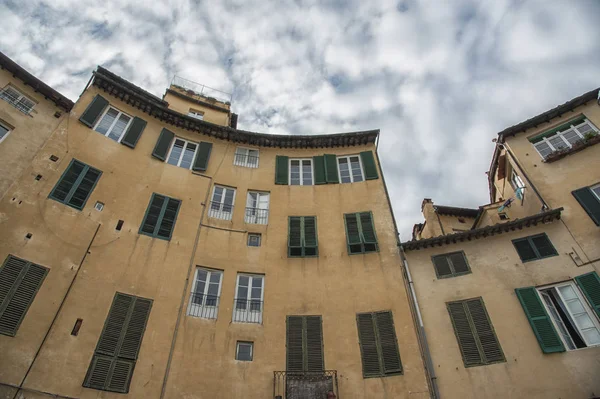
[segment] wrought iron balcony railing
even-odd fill
[[[216,319],[218,314],[219,298],[218,296],[210,295],[206,295],[192,292],[189,303],[188,308],[188,315],[196,317],[211,319]]]
[[[231,220],[233,212],[233,205],[228,204],[214,201],[211,201],[210,203],[208,215],[209,217],[221,219],[226,220]]]
[[[262,323],[262,319],[263,307],[264,302],[260,300],[241,298],[234,298],[234,304],[232,320],[233,322],[250,323]]]
[[[247,207],[245,213],[245,222],[253,224],[268,224],[269,209],[264,209],[252,207]]]
[[[274,371],[273,396],[274,399],[284,399],[325,398],[334,397],[339,399],[338,383],[336,370],[326,370],[321,372],[305,372],[301,373],[297,372]],[[332,393],[336,396],[331,395]]]
[[[235,153],[234,156],[234,165],[247,167],[250,168],[258,168],[259,157],[247,154],[239,153]]]

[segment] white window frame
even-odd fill
[[[288,165],[288,177],[289,185],[293,185],[291,182],[292,165],[292,161],[299,161],[300,182],[299,186],[305,185],[304,182],[303,161],[309,161],[311,166],[311,184],[309,185],[314,185],[315,178],[314,169],[314,164],[312,158],[290,158]]]
[[[109,138],[109,136],[120,117],[122,115],[129,117],[129,121],[124,128],[119,138],[116,142],[120,143],[132,122],[134,117],[126,113],[121,111],[117,108],[111,105],[108,105],[94,126],[93,130],[101,134],[97,129],[103,119],[110,109],[113,109],[118,112],[116,116],[110,126],[107,130],[107,132],[103,134],[105,137]]]
[[[358,158],[361,175],[362,180],[358,181],[361,182],[365,181],[365,176],[361,158],[359,154],[353,154],[351,155],[338,156],[336,160],[337,164],[339,182],[342,184],[342,179],[340,165],[339,160],[342,159],[346,159],[348,166],[350,174],[350,178],[351,180],[352,181],[343,183],[343,184],[350,183],[355,183],[354,178],[354,174],[353,176],[351,165],[350,158],[354,157]]]
[[[202,120],[203,120],[205,114],[203,111],[199,111],[191,109],[190,109],[187,115],[195,119]]]
[[[262,320],[264,308],[265,277],[265,275],[238,273],[236,280],[236,285],[234,293],[234,302],[233,307],[232,322],[253,323],[262,324]],[[259,278],[262,280],[261,289],[260,310],[252,310],[251,302],[252,300],[252,294],[253,280]],[[247,294],[246,298],[238,298],[238,293],[241,277],[247,277],[249,278]],[[237,309],[238,300],[242,299],[246,299],[246,309]]]
[[[250,341],[237,341],[236,344],[236,353],[235,360],[240,361],[253,361],[253,349],[254,343]],[[248,360],[243,359],[239,359],[239,352],[240,344],[243,345],[248,345],[250,348],[250,359]]]
[[[185,150],[188,144],[195,144],[196,148],[194,151],[194,155],[192,161],[190,165],[187,169],[191,170],[194,164],[196,157],[198,153],[199,143],[187,140],[179,137],[175,137],[171,144],[168,155],[166,158],[166,163],[173,166],[182,167],[181,164]],[[170,159],[171,154],[175,146],[177,140],[183,141],[184,145],[176,165],[174,165],[168,162]]]
[[[511,177],[510,181],[512,186],[515,191],[520,188],[524,188],[525,186],[524,182],[514,169],[512,169],[511,173]]]
[[[582,141],[584,139],[584,135],[590,132],[581,133],[578,128],[585,124],[589,124],[589,125],[594,133],[599,134],[599,129],[585,117],[582,123],[575,125],[571,124],[569,128],[559,132],[549,137],[553,138],[556,136],[560,137],[567,146],[567,148],[572,148],[572,144],[564,137],[565,134],[572,131],[576,133]],[[542,140],[536,143],[532,143],[534,147],[542,159],[546,160],[545,159],[554,152],[559,150],[553,145],[551,143],[548,137],[545,137]],[[537,146],[540,143],[544,143],[548,145],[552,152],[545,157],[542,155]]]
[[[590,186],[590,189],[595,196],[597,197],[598,201],[600,201],[600,183],[598,184],[597,184]],[[599,191],[594,191],[597,190]]]
[[[214,185],[210,203],[209,206],[209,217],[225,220],[231,220],[233,215],[236,193],[237,190],[235,188],[219,185]],[[231,210],[228,212],[224,210],[225,200],[226,195],[225,194],[227,190],[233,190],[233,195],[231,207]],[[223,189],[223,194],[219,203],[220,205],[218,210],[214,210],[212,206],[216,201],[214,199],[217,187]]]
[[[233,165],[251,168],[259,168],[259,157],[260,153],[259,149],[246,147],[242,147],[238,146],[234,152],[234,156]],[[250,156],[250,151],[255,151],[257,155],[254,157],[256,158],[255,162],[249,162]],[[242,159],[238,161],[238,154]]]
[[[562,330],[552,315],[552,313],[542,296],[544,294],[541,292],[551,288],[556,288],[556,292],[563,303],[568,314],[568,315],[577,331],[587,347],[598,347],[600,344],[594,344],[590,345],[587,341],[575,319],[566,305],[566,301],[558,288],[564,286],[571,286],[581,304],[597,330],[600,332],[600,323],[597,316],[588,304],[587,299],[581,292],[575,281],[567,281],[559,283],[537,288],[540,299],[548,314],[556,330],[558,335],[565,346],[566,350],[572,350],[583,349],[579,348],[572,349],[563,337]],[[561,318],[561,323],[564,324]]]
[[[14,86],[9,84],[4,87],[0,93],[0,98],[4,100],[20,111],[27,115],[29,115],[34,108],[37,102],[21,92],[21,91]],[[9,89],[17,94],[16,98],[10,96],[10,99],[8,95],[5,97],[4,93]],[[21,102],[28,102],[32,104],[28,107],[25,107]]]
[[[247,246],[250,247],[257,248],[255,247],[260,247],[262,242],[262,234],[258,233],[248,233],[247,242]],[[252,237],[257,237],[258,239],[258,245],[250,245],[250,238]]]
[[[1,143],[9,136],[12,131],[11,127],[10,129],[6,124],[0,122],[0,127],[1,127],[6,130],[6,134],[4,136],[0,137],[0,143]]]
[[[251,190],[247,192],[246,209],[245,207],[244,219],[245,223],[254,224],[258,224],[267,225],[268,223],[270,203],[270,192],[253,191]],[[249,214],[249,209],[261,210],[266,211],[266,218],[259,215],[259,212],[255,211],[254,214]],[[251,207],[249,206],[252,199],[252,194],[256,194],[256,207]],[[266,196],[266,208],[262,207],[261,206],[261,199],[264,199]],[[262,206],[264,206],[265,201],[263,201]]]
[[[201,267],[197,267],[195,271],[192,289],[187,313],[189,316],[210,319],[217,319],[222,286],[223,284],[223,271],[221,270],[210,269]],[[215,306],[206,304],[207,297],[212,274],[218,274],[219,278],[217,298]],[[206,272],[207,274],[204,290],[202,293],[196,292],[198,281],[198,275],[200,271]],[[202,304],[197,304],[193,303],[192,296],[195,294],[202,294]]]

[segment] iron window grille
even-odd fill
[[[210,319],[217,319],[218,311],[220,296],[223,271],[207,269],[197,267],[192,290],[188,307],[188,315],[195,317]]]
[[[572,122],[560,129],[560,130],[538,139],[532,139],[535,141],[533,144],[536,150],[544,160],[554,152],[573,147],[577,143],[585,140],[586,135],[596,135],[599,133],[597,128],[586,118],[584,118]]]
[[[240,147],[238,147],[234,155],[234,165],[239,166],[251,168],[258,168],[259,160],[259,150]]]
[[[234,299],[232,322],[249,323],[254,323],[261,324],[264,306],[263,298],[264,296],[264,276],[258,275],[238,274],[236,286],[236,296]]]
[[[29,115],[35,106],[35,102],[24,95],[15,88],[11,86],[6,86],[0,93],[0,99],[4,100],[17,109],[25,114]]]
[[[254,224],[268,224],[269,209],[270,193],[249,191],[247,195],[247,199],[245,213],[245,223]]]
[[[231,220],[233,212],[235,197],[235,189],[215,185],[213,192],[212,201],[210,202],[208,215],[209,217],[226,220]]]

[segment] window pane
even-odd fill
[[[558,288],[560,291],[562,295],[565,300],[576,299],[577,299],[577,296],[573,289],[570,285],[566,286],[563,286]]]
[[[358,182],[363,181],[362,172],[360,166],[359,158],[357,157],[350,157],[352,172],[354,182]]]
[[[555,149],[560,149],[569,147],[567,145],[561,137],[561,136],[557,134],[549,139],[550,142]]]
[[[258,287],[258,288],[262,287],[262,278],[258,277],[254,277],[252,280],[252,287]]]
[[[118,141],[123,133],[125,129],[131,118],[123,114],[121,114],[109,134],[108,137],[116,141]]]
[[[242,286],[246,286],[246,288],[249,284],[249,277],[247,276],[239,276],[239,285]]]
[[[591,126],[591,125],[586,122],[583,122],[585,123],[579,125],[576,127],[579,132],[583,134],[592,130],[593,130]]]
[[[182,167],[188,169],[191,167],[196,149],[196,144],[192,143],[187,143],[187,145],[185,148],[182,159],[180,165]]]
[[[310,160],[303,160],[302,163],[302,184],[305,185],[312,185],[312,165]]]
[[[595,186],[591,188],[592,192],[594,192],[596,196],[600,199],[600,185],[596,185],[598,186]]]
[[[0,140],[8,133],[8,129],[1,125],[0,126]]]
[[[178,163],[185,144],[186,143],[182,140],[176,139],[174,143],[172,148],[171,153],[167,162],[172,165],[177,165]]]
[[[554,151],[553,150],[547,143],[542,141],[535,144],[535,147],[543,158],[545,158],[550,154]]]
[[[563,137],[572,145],[576,143],[577,141],[584,140],[573,130],[569,130],[563,133]]]
[[[600,334],[596,328],[594,328],[583,331],[583,334],[587,343],[590,345],[595,345],[600,343]]]
[[[218,283],[220,282],[221,274],[222,273],[212,272],[210,278],[210,282],[213,283]]]
[[[109,108],[108,112],[104,115],[100,122],[97,126],[95,130],[102,134],[106,134],[110,126],[111,126],[118,114],[118,111],[113,108]]]

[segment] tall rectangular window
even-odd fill
[[[173,232],[177,216],[180,208],[181,200],[172,198],[159,194],[153,193],[147,210],[139,230],[139,234],[144,234],[149,236],[166,240],[170,240]]]
[[[49,271],[47,268],[13,256],[9,255],[0,269],[0,334],[4,335],[15,336],[20,325],[36,295],[44,280]]]
[[[505,358],[484,304],[482,298],[474,298],[465,300],[447,303],[447,306],[461,352],[465,367],[478,366],[501,362],[505,362]]]
[[[65,204],[79,210],[83,209],[90,195],[101,176],[102,172],[83,163],[75,159],[73,159],[49,195],[49,198]]]
[[[316,216],[290,216],[289,219],[288,246],[288,257],[307,257],[318,256],[318,248],[317,227]]]
[[[259,158],[259,150],[255,149],[251,149],[242,147],[237,147],[234,156],[234,165],[246,167],[251,168],[258,168]]]
[[[209,213],[208,212],[209,217],[226,220],[231,220],[233,211],[235,196],[235,189],[227,187],[215,185],[213,191],[212,199],[210,204]]]
[[[361,313],[357,315],[357,325],[362,362],[364,378],[371,377],[383,377],[402,373],[402,367],[395,330],[392,313],[391,311],[381,311],[379,312]]]
[[[234,306],[232,320],[233,322],[254,323],[262,324],[262,320],[264,293],[264,276],[260,275],[242,274],[238,274],[236,286],[236,296],[234,299]]]
[[[167,163],[187,169],[191,169],[195,156],[198,145],[197,144],[180,138],[176,138],[173,142],[167,159]]]
[[[112,305],[106,320],[86,376],[83,385],[84,387],[113,392],[128,393],[129,387],[136,363],[152,305],[152,300],[116,292]]]
[[[437,277],[440,278],[453,277],[471,273],[465,254],[461,251],[457,252],[433,256],[432,259]]]
[[[514,240],[512,242],[520,258],[524,262],[535,260],[558,255],[557,251],[553,246],[546,234],[540,234],[538,235],[530,236]]]
[[[349,183],[360,182],[364,180],[363,168],[362,168],[360,156],[358,155],[354,155],[352,156],[342,156],[337,158],[339,174],[340,182],[343,183]]]
[[[268,224],[269,208],[269,204],[270,194],[267,192],[263,192],[249,191],[247,195],[247,199],[245,213],[245,223],[258,224]]]
[[[15,88],[9,85],[0,91],[0,98],[6,101],[20,111],[26,114],[30,113],[35,105],[35,102],[23,94]]]
[[[121,142],[122,138],[133,118],[126,114],[111,106],[108,106],[94,128],[94,130],[108,137],[117,142]]]
[[[349,254],[358,254],[378,251],[378,244],[371,212],[359,212],[359,213],[344,214],[348,249]]]
[[[223,272],[219,270],[201,268],[197,268],[196,271],[190,300],[188,308],[188,315],[196,317],[211,319],[216,319],[218,315],[218,308],[220,300],[221,285]]]
[[[290,185],[313,185],[313,170],[312,159],[290,159],[289,175],[289,179]]]
[[[322,325],[322,318],[318,315],[312,316],[287,316],[286,325],[286,369],[287,373],[321,372],[325,370],[324,363],[323,338]]]

